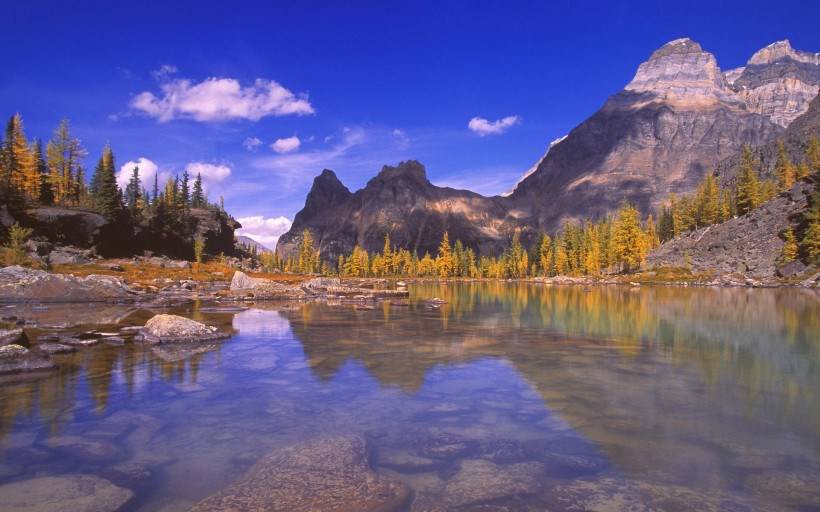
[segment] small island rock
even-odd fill
[[[228,338],[229,334],[216,328],[181,316],[165,314],[159,314],[151,318],[140,331],[143,340],[149,343],[155,344],[189,342],[211,341]]]

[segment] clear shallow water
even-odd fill
[[[526,284],[477,283],[415,286],[411,306],[381,304],[372,309],[320,304],[289,307],[262,303],[239,313],[205,307],[174,311],[237,332],[230,340],[189,350],[157,349],[135,344],[118,347],[97,346],[57,358],[63,363],[58,373],[32,381],[0,384],[0,484],[46,474],[90,473],[100,475],[137,493],[127,510],[160,511],[186,510],[195,502],[225,487],[266,452],[301,441],[343,432],[366,437],[374,470],[407,483],[414,491],[413,510],[429,510],[452,499],[447,488],[471,460],[487,460],[502,470],[513,463],[542,462],[538,486],[525,494],[502,493],[488,501],[463,501],[458,510],[604,510],[583,497],[603,492],[612,511],[630,499],[656,503],[656,510],[699,510],[702,502],[679,496],[687,491],[725,510],[820,510],[820,296],[801,290],[646,288],[552,288]],[[58,307],[17,309],[19,314],[46,323],[102,323],[102,329],[141,324],[153,313],[144,309]],[[432,310],[417,300],[440,296],[449,302]],[[443,438],[461,448],[441,451]],[[626,495],[612,498],[612,488]]]

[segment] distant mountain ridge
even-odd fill
[[[595,113],[562,138],[552,143],[534,168],[527,172],[508,196],[485,197],[473,192],[433,186],[427,179],[422,165],[414,161],[386,167],[362,189],[352,193],[327,169],[314,182],[303,210],[296,215],[291,231],[281,237],[277,248],[284,254],[294,251],[300,232],[310,228],[327,260],[349,252],[357,243],[368,250],[380,249],[388,232],[394,244],[420,252],[434,253],[443,231],[484,253],[501,250],[515,229],[520,228],[526,241],[542,231],[553,232],[565,222],[602,217],[629,200],[645,212],[657,207],[672,193],[690,193],[706,174],[738,154],[745,144],[763,147],[786,135],[788,126],[806,112],[820,89],[820,55],[794,50],[788,41],[779,41],[755,53],[744,67],[722,72],[714,56],[689,38],[680,38],[663,45],[638,67],[635,77]]]

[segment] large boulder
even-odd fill
[[[483,503],[501,499],[533,494],[541,490],[544,474],[544,466],[537,462],[528,462],[506,465],[498,465],[492,462],[484,460],[463,460],[459,470],[448,482],[445,488],[443,500],[448,507],[460,507],[473,506]]]
[[[81,248],[90,248],[96,246],[99,242],[101,229],[107,224],[106,218],[97,213],[57,207],[41,207],[27,210],[21,222],[26,226],[33,228],[35,237],[42,237],[58,245],[69,245]]]
[[[196,504],[189,512],[265,511],[270,512],[298,512],[331,511],[384,512],[403,510],[410,496],[408,488],[403,484],[375,474],[367,464],[367,452],[364,440],[356,436],[341,436],[310,441],[274,451],[257,462],[246,475],[222,491]]]
[[[110,276],[92,275],[81,277],[65,274],[57,274],[16,266],[0,268],[0,302],[127,302],[135,300],[138,295],[124,283],[122,279]]]
[[[13,344],[0,347],[0,374],[17,373],[54,369],[56,366],[50,358],[36,354],[24,347],[16,344]]]
[[[109,481],[95,476],[78,474],[74,475],[41,477],[7,484],[0,486],[0,496],[2,496],[2,511],[9,512],[115,512],[133,498],[133,492],[115,485]]]
[[[670,484],[658,484],[641,481],[624,480],[612,478],[603,478],[592,480],[577,480],[555,486],[546,492],[546,498],[551,510],[565,512],[654,512],[664,510],[670,510],[710,512],[719,512],[751,510],[749,506],[731,496],[719,494],[705,494],[689,488]]]
[[[159,314],[151,318],[140,331],[143,340],[153,344],[176,343],[204,342],[228,338],[230,334],[208,325],[180,316],[167,314]]]
[[[0,329],[0,346],[24,343],[26,339],[25,335],[22,329]]]
[[[268,279],[251,277],[240,271],[236,271],[231,281],[230,287],[230,291],[234,296],[258,299],[304,299],[308,294],[300,287],[277,282]]]

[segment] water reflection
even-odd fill
[[[288,308],[262,303],[240,312],[200,305],[174,311],[238,332],[228,342],[178,347],[102,346],[59,356],[60,370],[43,378],[0,386],[0,432],[3,460],[21,468],[11,476],[0,475],[0,483],[34,474],[88,470],[140,491],[134,510],[156,510],[171,503],[180,510],[221,488],[266,450],[331,431],[365,434],[373,446],[376,468],[406,482],[416,492],[415,510],[427,510],[454,499],[448,488],[464,479],[465,468],[487,468],[469,461],[483,459],[499,466],[537,460],[548,484],[524,497],[501,495],[489,500],[517,510],[554,508],[561,485],[583,475],[603,493],[604,480],[622,482],[637,495],[661,497],[675,485],[762,510],[818,503],[818,493],[791,485],[791,497],[755,489],[771,487],[777,471],[811,488],[820,475],[820,302],[816,294],[799,290],[648,288],[566,288],[504,283],[417,285],[410,305],[381,304],[373,309],[314,303]],[[154,312],[139,309],[114,317],[107,310],[88,324],[139,325]],[[111,469],[126,463],[161,472],[164,478],[137,482]],[[111,457],[91,458],[88,442],[114,445]],[[436,295],[447,302],[434,309],[422,300]]]

